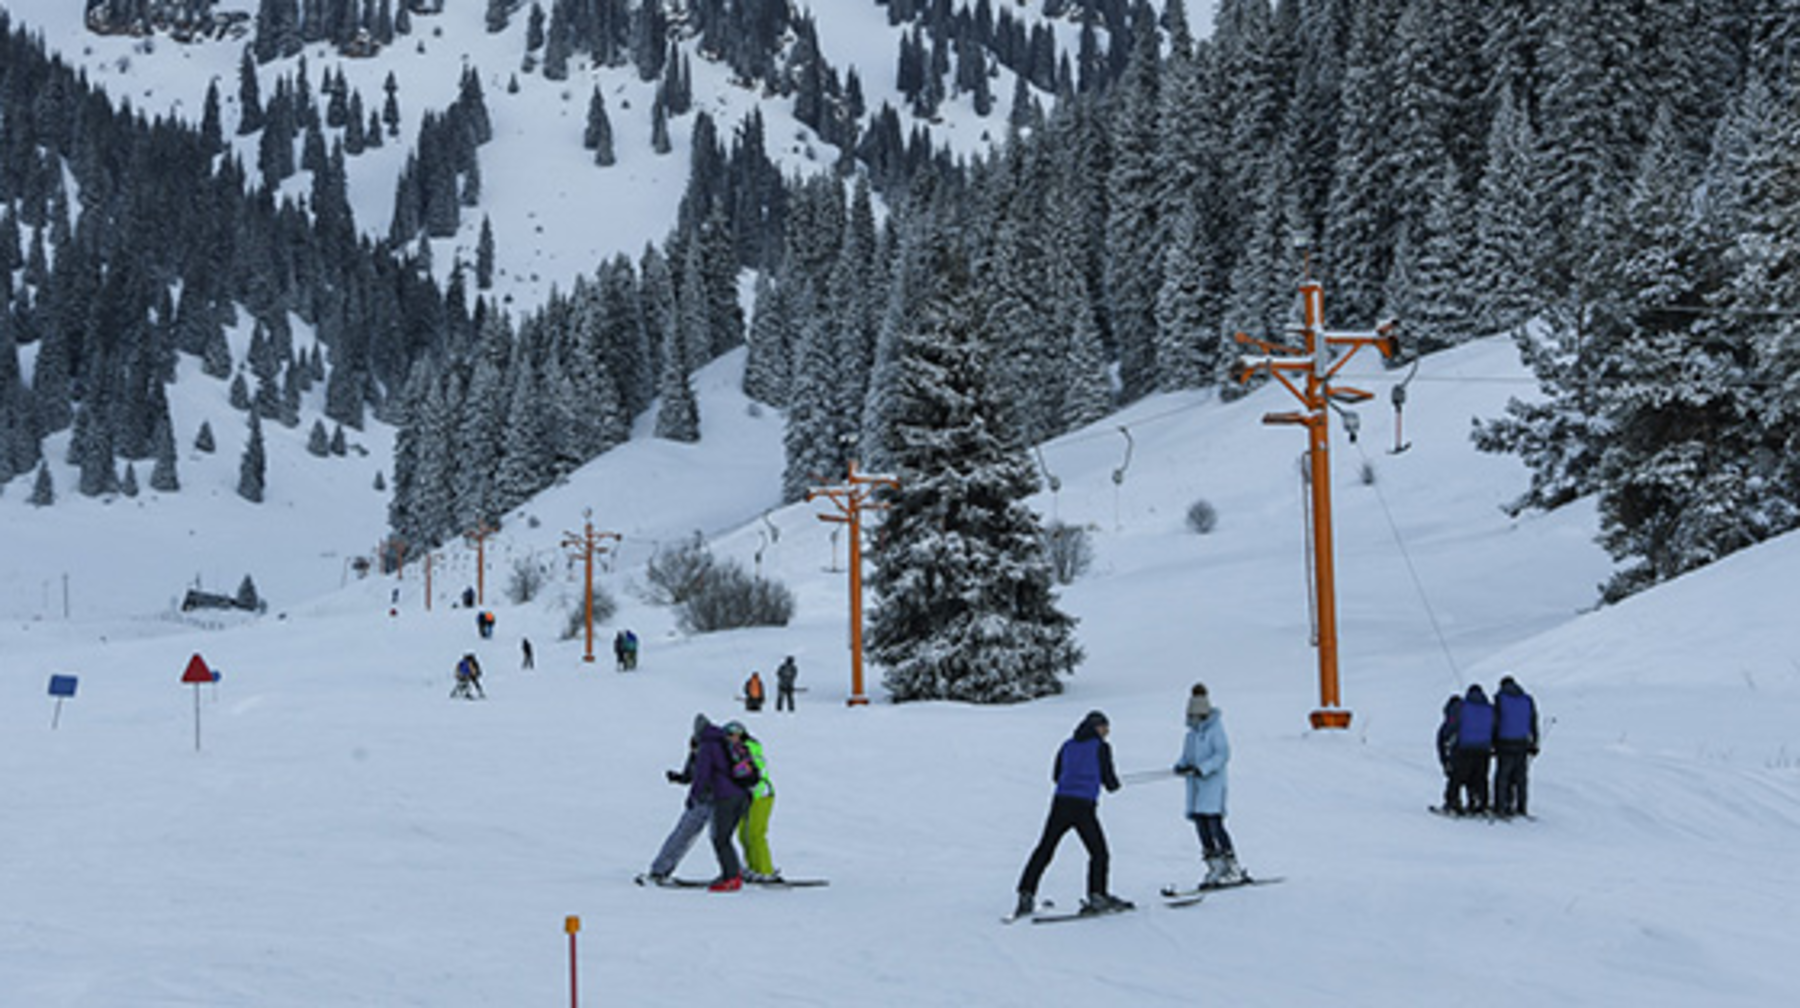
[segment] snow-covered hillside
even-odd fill
[[[843,551],[814,505],[772,509],[780,424],[731,395],[738,357],[722,359],[701,381],[706,437],[697,447],[639,443],[598,460],[509,519],[489,549],[488,596],[500,629],[486,642],[451,599],[472,577],[472,549],[445,550],[425,612],[420,571],[277,599],[279,614],[220,631],[140,620],[132,608],[0,623],[0,767],[9,819],[0,844],[0,1002],[43,1006],[525,1004],[569,997],[567,915],[577,915],[581,1003],[654,1006],[722,996],[754,1005],[1335,1004],[1782,1004],[1794,900],[1800,632],[1781,612],[1800,539],[1779,539],[1604,611],[1587,611],[1606,569],[1585,508],[1509,520],[1498,508],[1524,479],[1514,462],[1472,453],[1466,424],[1525,386],[1509,344],[1495,339],[1426,360],[1406,408],[1411,451],[1393,456],[1386,410],[1366,410],[1362,443],[1335,443],[1345,703],[1356,715],[1345,733],[1306,729],[1317,694],[1305,603],[1296,432],[1259,424],[1263,412],[1289,408],[1277,388],[1225,405],[1204,394],[1155,397],[1042,450],[1061,490],[1037,498],[1041,512],[1090,527],[1097,563],[1062,595],[1090,657],[1059,698],[1004,709],[935,704],[848,708]],[[998,925],[1048,802],[1051,754],[1087,709],[1105,709],[1122,771],[1156,771],[1176,759],[1186,687],[1204,679],[1227,716],[1234,750],[1230,826],[1247,867],[1287,881],[1175,911],[1156,906],[1155,887],[1197,877],[1198,849],[1172,780],[1136,783],[1102,800],[1116,891],[1145,905],[1133,915],[1052,927]],[[695,713],[744,718],[767,745],[779,794],[771,841],[788,875],[830,877],[829,889],[720,895],[633,887],[681,806],[667,783]],[[1446,693],[1509,671],[1538,696],[1547,722],[1529,823],[1458,822],[1424,814],[1441,787],[1430,741]],[[688,637],[636,591],[649,544],[704,529],[719,556],[759,565],[796,591],[791,627]],[[603,584],[622,604],[617,621],[645,637],[641,671],[621,676],[557,635],[579,586],[570,575],[533,605],[507,605],[497,587],[512,556],[553,553],[590,507],[595,525],[627,536]],[[80,550],[8,516],[4,554],[87,584],[177,565],[182,544],[113,548],[117,510],[83,501],[58,520],[86,523]],[[792,653],[801,663],[801,711],[744,715],[732,700],[744,675]],[[297,544],[339,542],[332,512],[299,505],[263,528]],[[447,700],[454,658],[472,649],[489,668],[485,703]],[[1068,840],[1042,890],[1065,905],[1079,897],[1084,857]],[[195,695],[177,680],[195,652],[224,672],[198,695],[202,750],[195,752]],[[1221,516],[1212,535],[1187,532],[1183,513],[1203,497]],[[49,674],[81,677],[53,731]],[[258,568],[258,583],[308,585],[317,578]],[[518,671],[520,636],[536,644],[537,670]],[[703,844],[683,873],[713,871]],[[1384,404],[1390,376],[1366,379]]]
[[[311,45],[297,58],[275,60],[258,67],[264,96],[304,58],[313,88],[329,69],[379,108],[387,75],[395,76],[402,113],[399,138],[347,161],[352,206],[360,226],[371,235],[386,235],[393,212],[396,184],[425,112],[442,112],[456,97],[464,67],[476,69],[494,126],[494,140],[480,148],[482,189],[479,205],[465,210],[458,237],[433,241],[433,262],[444,279],[458,259],[472,265],[483,216],[492,222],[496,247],[495,300],[528,311],[617,253],[635,257],[668,235],[688,177],[691,114],[670,124],[671,152],[658,155],[651,148],[651,112],[656,83],[642,81],[633,67],[595,67],[578,60],[562,82],[523,70],[528,3],[499,34],[486,31],[486,3],[451,2],[442,13],[415,16],[413,33],[367,59],[342,57],[326,44]],[[248,39],[207,40],[183,45],[165,37],[99,36],[85,30],[82,5],[68,0],[8,0],[6,11],[72,64],[83,66],[94,84],[139,110],[198,123],[208,82],[218,82],[227,137],[236,130],[239,62]],[[829,168],[838,155],[792,116],[791,102],[731,82],[728,67],[695,56],[690,39],[696,109],[709,112],[726,140],[752,108],[762,110],[768,155],[786,170],[800,175]],[[901,35],[875,0],[834,0],[812,5],[825,58],[842,71],[857,67],[869,109],[907,107],[895,87],[894,65]],[[936,139],[962,155],[985,149],[1005,136],[1005,105],[985,118],[976,116],[965,98],[947,105],[940,120],[927,125]],[[618,163],[601,169],[582,145],[589,98],[596,88],[607,98]],[[1203,36],[1211,23],[1212,0],[1189,0],[1191,25]],[[251,167],[257,163],[255,136],[235,138],[238,153]],[[1061,49],[1072,52],[1077,28],[1061,20],[1055,25]],[[284,192],[302,196],[310,190],[309,171],[285,182]],[[1012,94],[1013,74],[1003,69],[992,90],[1003,98]],[[1034,23],[1041,15],[1036,2],[1014,13]],[[218,9],[255,11],[254,0],[236,0]]]

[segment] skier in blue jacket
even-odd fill
[[[1496,755],[1493,800],[1495,814],[1504,817],[1527,814],[1527,772],[1529,758],[1537,753],[1539,740],[1537,711],[1534,699],[1522,689],[1510,674],[1502,678],[1494,699],[1494,746]]]
[[[1230,758],[1230,747],[1222,721],[1222,710],[1211,705],[1207,687],[1197,682],[1191,690],[1186,713],[1187,730],[1180,759],[1174,769],[1186,777],[1186,816],[1195,823],[1207,869],[1200,888],[1239,884],[1249,879],[1237,861],[1232,841],[1225,827],[1227,789],[1227,768]]]
[[[1056,785],[1052,805],[1039,842],[1025,865],[1017,887],[1017,916],[1029,915],[1036,907],[1036,889],[1063,836],[1073,828],[1089,854],[1086,909],[1097,912],[1131,909],[1135,905],[1108,893],[1109,851],[1097,815],[1100,788],[1115,792],[1120,787],[1107,738],[1110,729],[1107,717],[1098,710],[1088,713],[1058,751],[1053,768],[1053,779]]]
[[[1458,717],[1457,732],[1453,752],[1453,765],[1458,789],[1463,798],[1462,811],[1470,815],[1486,814],[1489,809],[1488,775],[1493,747],[1495,721],[1494,708],[1479,684],[1471,684],[1465,693]]]

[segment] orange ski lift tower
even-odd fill
[[[894,477],[859,473],[853,458],[848,464],[847,480],[843,486],[814,488],[808,491],[807,498],[809,502],[819,497],[829,498],[838,510],[839,514],[823,514],[816,516],[822,521],[847,524],[849,533],[849,567],[850,644],[852,667],[852,692],[847,702],[850,706],[866,705],[868,701],[864,691],[863,646],[861,523],[862,512],[869,509],[884,510],[887,505],[873,501],[874,488],[881,486],[898,489],[899,481]]]
[[[485,519],[477,522],[474,528],[464,533],[465,539],[475,545],[477,550],[477,605],[485,605],[485,544],[488,538],[498,531],[497,527],[490,525]]]
[[[1307,428],[1313,552],[1312,576],[1316,617],[1321,706],[1309,716],[1314,729],[1349,727],[1352,713],[1341,706],[1339,687],[1329,461],[1329,417],[1332,406],[1367,401],[1373,394],[1360,389],[1331,386],[1332,377],[1363,347],[1372,345],[1384,356],[1392,356],[1399,349],[1393,321],[1382,322],[1373,332],[1326,331],[1323,320],[1323,292],[1321,284],[1307,275],[1299,286],[1303,323],[1289,332],[1302,340],[1298,348],[1237,334],[1237,342],[1256,347],[1262,355],[1239,358],[1239,382],[1247,382],[1252,375],[1266,371],[1305,407],[1301,411],[1265,414],[1264,424],[1297,425]]]
[[[592,508],[584,510],[584,527],[581,533],[565,532],[561,545],[583,560],[585,569],[584,609],[585,641],[584,662],[594,663],[594,630],[593,607],[594,595],[593,580],[595,555],[603,555],[609,550],[604,541],[610,539],[616,543],[622,541],[622,536],[618,533],[595,530],[591,518]]]

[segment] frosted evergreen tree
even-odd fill
[[[1691,194],[1694,188],[1685,142],[1666,106],[1658,117],[1635,180],[1619,211],[1602,258],[1585,269],[1622,296],[1604,302],[1595,322],[1596,337],[1608,347],[1603,379],[1594,385],[1598,408],[1607,420],[1598,462],[1600,541],[1621,564],[1604,591],[1610,600],[1697,568],[1794,525],[1795,501],[1760,491],[1776,453],[1752,419],[1767,394],[1752,389],[1753,350],[1701,311],[1715,291],[1720,253],[1709,230],[1698,226]]]
[[[542,404],[541,378],[522,349],[516,349],[509,372],[513,383],[508,399],[509,407],[500,464],[494,476],[494,491],[497,500],[522,502],[548,484],[547,475],[552,472],[551,438]]]
[[[845,472],[849,446],[843,443],[844,433],[835,414],[838,348],[832,337],[832,329],[821,311],[801,310],[795,336],[793,366],[784,430],[783,501],[801,500],[808,488],[837,479]],[[805,283],[795,299],[803,305],[817,302]]]
[[[1336,166],[1329,200],[1322,274],[1335,313],[1348,318],[1371,318],[1379,309],[1385,278],[1390,267],[1396,208],[1393,196],[1397,183],[1390,173],[1393,161],[1388,157],[1393,115],[1393,84],[1387,44],[1394,23],[1393,0],[1369,0],[1356,6],[1342,91]]]
[[[78,467],[77,491],[89,497],[118,492],[119,487],[113,438],[110,425],[102,414],[103,408],[99,403],[89,401],[77,412],[70,447],[70,462]]]
[[[662,375],[659,383],[660,401],[654,433],[657,438],[691,443],[700,440],[698,404],[693,392],[686,354],[679,334],[674,334],[663,352]]]
[[[1159,388],[1166,390],[1199,388],[1213,384],[1218,379],[1219,339],[1217,327],[1220,299],[1206,286],[1208,245],[1200,231],[1198,212],[1189,204],[1177,218],[1171,244],[1166,248],[1162,265],[1162,283],[1158,294],[1156,351]]]
[[[234,602],[239,608],[251,611],[260,611],[263,605],[262,601],[251,576],[246,574],[235,593]]]
[[[1057,608],[1040,522],[1024,501],[1038,488],[1036,473],[1023,451],[1003,429],[995,393],[988,385],[967,265],[945,249],[933,265],[944,287],[929,305],[924,324],[905,338],[899,357],[896,470],[900,489],[884,495],[889,504],[870,582],[879,600],[868,628],[869,655],[885,669],[883,681],[895,701],[945,699],[982,703],[1012,703],[1061,692],[1061,681],[1083,658],[1073,636],[1074,620]]]
[[[616,163],[612,126],[606,110],[604,97],[597,86],[593,91],[589,103],[583,143],[585,148],[594,151],[595,164],[605,167]]]
[[[149,480],[151,489],[164,493],[179,492],[180,486],[177,470],[176,450],[172,422],[165,408],[156,423],[152,443],[154,462]]]
[[[484,214],[477,243],[475,271],[478,290],[487,291],[493,288],[495,261],[495,241],[489,216]]]
[[[140,489],[135,470],[134,464],[128,461],[125,465],[123,474],[118,481],[119,493],[128,498],[134,498],[138,496]]]
[[[237,492],[239,496],[252,503],[262,503],[266,488],[266,456],[260,417],[253,410],[249,415],[249,432],[244,451],[240,460],[240,471]]]
[[[787,402],[790,347],[793,329],[786,279],[776,280],[765,272],[757,275],[742,390],[751,399],[776,407],[784,407]]]
[[[1396,243],[1394,268],[1390,274],[1381,316],[1402,321],[1408,336],[1408,351],[1427,353],[1464,342],[1475,335],[1474,298],[1467,281],[1467,269],[1463,261],[1466,238],[1455,222],[1461,215],[1455,207],[1462,199],[1450,166],[1441,163],[1431,168],[1423,189],[1430,193],[1431,200],[1423,216],[1401,225],[1401,239]]]
[[[1154,31],[1139,37],[1126,74],[1113,93],[1113,159],[1108,179],[1109,215],[1106,225],[1105,281],[1123,399],[1129,402],[1155,389],[1156,295],[1161,282],[1160,251],[1156,244],[1159,209],[1156,162],[1159,101],[1158,44]]]
[[[195,449],[203,453],[209,454],[216,450],[216,443],[209,421],[203,421],[197,433],[194,445]]]
[[[46,462],[40,462],[36,474],[32,493],[28,500],[31,505],[39,507],[51,506],[55,501],[55,495],[54,484]]]
[[[497,311],[485,318],[482,331],[477,335],[474,360],[470,362],[467,381],[456,421],[453,486],[454,518],[459,527],[470,528],[496,517],[504,509],[493,500],[492,475],[500,462],[505,421],[508,416],[508,377],[506,370],[513,343],[509,317]]]
[[[316,420],[309,433],[306,449],[312,455],[323,458],[330,454],[329,439],[322,420]]]
[[[1535,315],[1541,299],[1534,281],[1542,255],[1538,237],[1543,227],[1538,218],[1536,140],[1527,117],[1516,107],[1510,93],[1503,91],[1491,123],[1486,165],[1476,197],[1474,243],[1469,255],[1466,283],[1483,294],[1475,303],[1480,314],[1475,326],[1482,332],[1511,331]]]

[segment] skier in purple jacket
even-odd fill
[[[1089,894],[1083,908],[1095,912],[1131,909],[1134,905],[1107,892],[1109,852],[1097,815],[1100,788],[1115,792],[1120,787],[1108,742],[1109,722],[1101,711],[1089,712],[1058,751],[1053,769],[1055,795],[1039,842],[1030,857],[1018,882],[1016,916],[1028,916],[1036,907],[1036,888],[1063,836],[1073,828],[1089,853],[1087,878]]]
[[[695,755],[690,796],[692,800],[712,803],[711,840],[720,868],[720,876],[708,887],[715,892],[730,892],[742,889],[742,864],[732,839],[749,803],[749,794],[731,778],[731,764],[725,731],[717,725],[708,724],[701,730]]]

